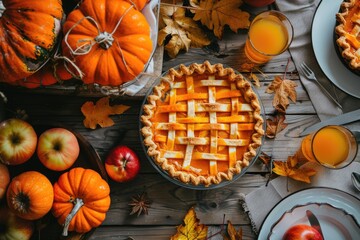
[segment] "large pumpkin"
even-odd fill
[[[13,178],[8,186],[6,198],[7,198],[7,203],[11,211],[21,218],[29,220],[34,220],[39,219],[47,214],[51,209],[53,201],[53,187],[51,183],[46,176],[36,171],[28,171],[20,174]]]
[[[61,28],[61,21],[63,14],[61,0],[1,0],[5,10],[0,17],[0,81],[10,83],[30,75],[40,68],[45,61],[49,58],[50,54],[54,47]]]
[[[82,233],[90,231],[94,227],[99,226],[103,221],[110,206],[110,189],[108,183],[101,178],[100,174],[93,170],[78,167],[62,174],[54,185],[54,201],[52,211],[53,215],[58,219],[59,224],[64,225],[63,235],[66,236],[68,230]]]
[[[150,27],[146,19],[142,13],[135,9],[133,5],[123,0],[86,0],[80,4],[79,8],[70,13],[63,27],[64,38],[62,43],[63,51],[63,55],[74,59],[74,63],[79,67],[84,74],[83,81],[85,84],[97,83],[101,85],[116,86],[133,79],[143,71],[145,65],[149,60],[152,50],[152,42],[150,36]]]

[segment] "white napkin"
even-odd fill
[[[321,0],[277,0],[276,2],[280,10],[289,18],[293,25],[294,29],[294,39],[289,49],[297,68],[304,60],[312,69],[314,71],[317,78],[322,84],[336,99],[336,95],[343,107],[343,112],[347,112],[356,109],[360,108],[360,99],[355,98],[334,87],[334,86],[326,77],[321,70],[316,60],[312,49],[311,40],[311,27],[313,16],[320,1]],[[320,119],[321,120],[337,115],[341,114],[341,109],[336,106],[321,90],[317,84],[300,75],[301,82],[302,82],[310,97]],[[322,0],[325,1],[332,1],[330,0]]]
[[[349,193],[360,198],[360,193],[353,187],[351,179],[351,173],[355,171],[360,173],[360,162],[354,162],[345,168],[337,170],[327,168],[319,166],[317,169],[317,174],[311,178],[311,183],[309,184],[297,181],[291,179],[286,179],[286,177],[279,177],[269,182],[268,186],[264,186],[242,197],[241,202],[244,209],[248,214],[250,218],[254,232],[257,233],[260,229],[261,225],[272,208],[285,197],[290,194],[303,189],[314,187],[328,187],[338,189]],[[288,187],[286,186],[288,180]]]

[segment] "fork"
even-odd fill
[[[342,107],[340,103],[331,95],[317,79],[315,76],[314,72],[307,66],[305,62],[302,62],[300,65],[300,69],[302,73],[307,79],[315,81],[318,85],[334,102],[338,107],[342,109]]]

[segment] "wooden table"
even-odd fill
[[[103,160],[110,149],[116,145],[123,144],[133,148],[141,158],[141,172],[134,181],[127,183],[117,183],[109,181],[111,188],[111,207],[104,222],[92,235],[89,239],[126,239],[130,237],[134,239],[152,239],[156,240],[167,239],[176,233],[176,226],[180,225],[186,213],[190,207],[194,206],[201,223],[209,226],[209,236],[218,231],[223,223],[230,220],[237,228],[241,226],[243,230],[243,239],[254,239],[255,236],[251,230],[249,219],[239,203],[240,193],[247,194],[265,184],[269,176],[268,170],[258,161],[252,166],[246,174],[232,184],[218,189],[202,191],[183,188],[171,183],[154,170],[146,158],[139,139],[139,112],[143,100],[143,96],[131,97],[116,97],[112,99],[111,104],[119,103],[131,106],[124,114],[113,116],[115,126],[93,130],[86,129],[82,123],[84,117],[80,110],[82,104],[87,100],[96,101],[98,97],[40,93],[1,85],[0,90],[6,94],[8,101],[5,112],[6,117],[13,116],[16,109],[24,109],[29,116],[28,120],[35,123],[45,123],[54,122],[68,126],[80,133],[92,144]],[[305,127],[319,121],[312,104],[300,81],[294,65],[291,61],[288,68],[287,77],[295,81],[299,85],[296,89],[298,95],[296,103],[290,105],[286,113],[287,128],[273,139],[266,138],[261,150],[275,159],[285,159],[296,151],[300,143],[301,138],[294,138],[292,133],[299,127]],[[242,46],[245,41],[246,31],[239,31],[238,35],[229,31],[219,43],[220,51],[216,53],[202,49],[191,49],[187,54],[181,53],[176,59],[168,59],[165,55],[163,65],[163,71],[180,63],[201,62],[207,60],[226,64],[238,70],[243,57]],[[275,115],[272,105],[273,95],[265,93],[265,89],[275,76],[284,74],[286,64],[290,56],[289,52],[285,52],[261,68],[266,77],[258,73],[261,83],[261,87],[257,89],[264,105],[267,117]],[[148,215],[129,215],[130,211],[128,204],[133,196],[145,190],[152,202]]]

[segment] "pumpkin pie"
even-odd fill
[[[252,161],[262,143],[264,133],[263,124],[262,109],[258,96],[254,91],[250,82],[230,68],[225,68],[220,64],[211,65],[208,61],[202,64],[181,65],[177,68],[170,69],[161,79],[159,84],[155,86],[152,93],[148,96],[143,108],[141,119],[143,126],[141,130],[148,153],[160,168],[173,178],[187,184],[209,186],[226,180],[230,180]]]
[[[341,55],[345,60],[345,61],[351,69],[358,71],[360,70],[360,0],[345,0],[341,3],[339,12],[336,15],[337,24],[335,28],[336,38],[336,42],[339,48]]]

